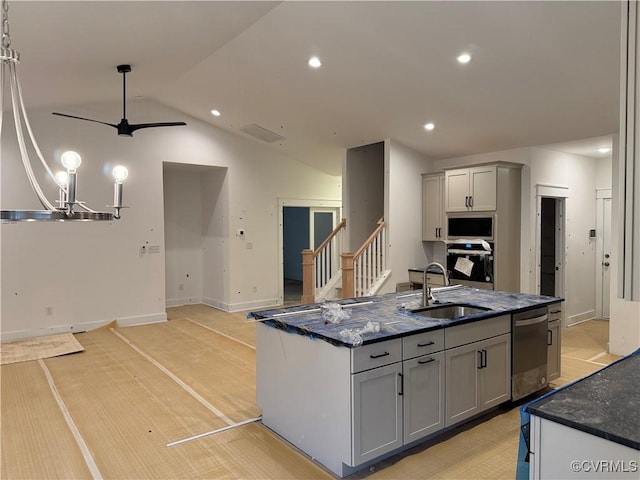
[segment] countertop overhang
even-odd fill
[[[632,354],[578,381],[529,404],[526,408],[530,414],[568,426],[635,449],[640,451],[640,349]]]
[[[333,323],[323,318],[323,308],[326,304],[321,303],[249,312],[248,317],[261,321],[266,325],[313,338],[318,338],[338,346],[354,348],[356,346],[339,334],[345,329],[355,331],[362,328],[370,321],[380,323],[380,331],[361,334],[364,345],[423,332],[486,319],[506,314],[510,314],[563,301],[563,298],[456,286],[432,289],[434,300],[431,305],[448,303],[472,305],[490,310],[450,320],[428,318],[412,311],[421,306],[422,296],[421,290],[339,300],[334,303],[341,305],[342,309],[349,312],[349,317],[337,323]]]

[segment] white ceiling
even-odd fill
[[[12,1],[8,4],[12,46],[21,53],[20,76],[27,107],[42,107],[82,116],[90,116],[82,104],[121,100],[121,79],[114,66],[128,62],[134,69],[128,77],[128,119],[140,122],[176,120],[172,118],[135,118],[135,97],[145,96],[216,126],[246,137],[238,128],[254,123],[286,138],[270,146],[329,173],[339,174],[343,149],[393,138],[436,160],[519,147],[572,141],[610,135],[618,130],[620,7],[618,2],[241,2]],[[469,65],[459,65],[454,58],[465,49],[474,55]],[[307,59],[318,54],[324,65],[318,70],[308,68]],[[437,123],[432,133],[422,129],[428,120]],[[214,107],[223,113],[217,118],[208,113]],[[120,119],[98,119],[115,123]],[[78,121],[60,118],[60,122]]]

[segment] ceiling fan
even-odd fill
[[[126,117],[126,73],[131,72],[131,66],[127,64],[117,66],[117,71],[123,75],[123,117],[118,125],[106,122],[55,112],[51,112],[55,115],[89,121],[106,125],[116,128],[118,135],[132,137],[134,132],[139,129],[157,127],[182,126],[186,126],[186,122],[164,122],[135,124],[129,124],[129,123]]]

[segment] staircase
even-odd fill
[[[342,252],[342,237],[347,224],[344,218],[340,223],[321,245],[315,250],[306,250],[302,251],[303,275],[303,291],[301,300],[303,304],[315,303],[334,298],[345,298],[367,296],[375,294],[381,287],[389,276],[390,272],[387,268],[387,258],[386,225],[382,217],[377,223],[376,229],[355,253]]]

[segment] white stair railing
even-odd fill
[[[342,234],[346,226],[346,218],[342,220],[333,231],[315,251],[307,249],[302,251],[303,265],[303,290],[301,302],[304,304],[313,303],[324,297],[336,282],[339,277],[340,271],[340,264],[339,260],[342,247]]]
[[[342,254],[343,298],[373,295],[377,285],[384,281],[388,275],[387,264],[387,255],[386,226],[384,219],[380,218],[376,229],[355,254],[346,253]]]

